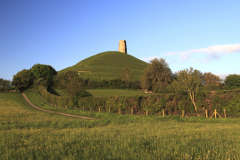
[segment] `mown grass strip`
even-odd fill
[[[129,96],[144,95],[150,95],[152,94],[147,94],[141,91],[133,90],[128,90],[112,89],[90,89],[86,90],[88,91],[94,96],[99,97],[114,96]]]

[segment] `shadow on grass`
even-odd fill
[[[49,91],[48,92],[57,96],[61,96],[58,92],[51,88],[47,90]]]

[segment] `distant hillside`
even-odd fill
[[[91,80],[101,80],[103,79],[108,80],[117,78],[121,78],[121,71],[124,67],[128,67],[133,73],[133,80],[139,80],[140,76],[141,75],[143,70],[147,67],[148,63],[147,63],[132,56],[121,52],[115,51],[106,51],[108,52],[103,52],[90,57],[85,59],[81,61],[75,65],[64,69],[58,72],[61,73],[65,72],[69,70],[82,71],[89,71],[92,73],[83,73],[85,72],[80,73],[80,76],[84,78],[88,78]]]

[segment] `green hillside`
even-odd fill
[[[58,72],[61,73],[65,72],[69,70],[82,71],[89,71],[92,73],[80,73],[81,78],[88,78],[91,80],[101,80],[103,79],[108,80],[117,78],[121,78],[121,71],[124,67],[128,67],[133,73],[133,80],[139,80],[140,76],[141,75],[143,70],[147,67],[148,63],[145,62],[134,57],[130,55],[126,54],[116,51],[106,51],[108,52],[103,52],[90,57],[81,61],[75,65],[64,69]]]

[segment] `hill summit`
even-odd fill
[[[121,70],[126,67],[130,69],[133,73],[133,80],[139,80],[143,70],[147,67],[148,63],[147,63],[128,54],[123,54],[122,52],[114,51],[106,51],[108,52],[104,52],[94,55],[79,62],[75,65],[64,69],[58,72],[60,73],[67,72],[65,71],[71,70],[78,71],[79,75],[83,78],[88,78],[91,80],[95,80],[97,81],[105,79],[105,80],[109,80],[117,78],[121,78]]]

